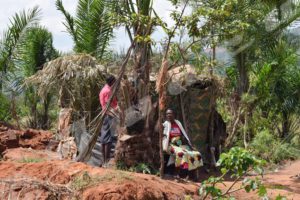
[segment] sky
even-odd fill
[[[63,15],[56,9],[55,4],[55,0],[0,0],[1,5],[0,10],[0,33],[2,33],[7,27],[9,23],[9,19],[16,13],[24,9],[27,10],[37,5],[41,8],[41,19],[40,24],[46,27],[53,35],[53,42],[55,47],[59,50],[64,52],[68,52],[72,50],[73,44],[72,40],[68,33],[65,31],[65,27],[62,23],[64,19]],[[161,18],[165,21],[170,25],[174,24],[169,15],[171,11],[172,7],[170,2],[166,0],[154,0],[154,8]],[[111,42],[111,48],[115,50],[120,51],[125,48],[129,46],[130,42],[123,28],[120,28],[114,31],[114,37]],[[77,2],[77,0],[63,0],[63,3],[66,10],[73,14],[75,13]],[[153,34],[154,40],[158,41],[165,37],[164,33],[160,29]]]
[[[55,4],[55,0],[0,0],[1,5],[0,10],[0,34],[6,29],[9,23],[9,19],[16,13],[24,9],[27,10],[37,5],[41,8],[41,19],[40,24],[46,27],[53,35],[53,41],[55,48],[59,50],[64,52],[68,52],[72,50],[73,44],[72,40],[68,33],[66,32],[63,24],[64,16],[56,9]],[[163,20],[170,26],[174,25],[174,23],[170,17],[170,12],[174,9],[171,4],[168,0],[154,0],[154,9]],[[130,44],[130,42],[123,28],[120,28],[114,31],[114,37],[111,42],[110,47],[112,49],[119,52],[126,49]],[[63,0],[63,3],[66,10],[73,14],[75,13],[76,8],[78,0]],[[155,41],[160,41],[166,36],[161,29],[155,31],[152,37]],[[299,34],[300,26],[299,20],[298,22],[297,29],[292,30],[297,34]],[[192,9],[187,9],[188,14]]]

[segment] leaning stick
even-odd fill
[[[122,64],[121,69],[118,76],[116,81],[113,87],[112,95],[111,95],[107,104],[104,110],[102,110],[100,114],[95,118],[97,120],[94,132],[89,141],[87,146],[80,152],[76,159],[76,161],[83,162],[87,162],[89,159],[91,155],[91,153],[97,141],[97,138],[102,126],[104,117],[109,108],[112,101],[116,94],[116,93],[120,86],[121,81],[125,72],[125,68],[127,64],[131,54],[131,51],[133,47],[134,43],[132,43],[128,50],[125,58]]]

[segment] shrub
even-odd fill
[[[131,167],[127,167],[124,162],[120,161],[119,160],[116,164],[116,168],[119,170],[134,172],[138,173],[149,174],[154,174],[154,175],[158,174],[158,171],[149,164],[145,163],[140,163],[136,165]]]
[[[146,174],[151,174],[152,171],[149,165],[144,163],[140,163],[135,166],[130,168],[129,171],[134,172]]]
[[[300,151],[291,144],[284,142],[280,142],[280,140],[273,135],[267,130],[265,130],[258,132],[258,133],[254,138],[250,146],[252,152],[256,155],[263,159],[268,160],[272,162],[277,163],[284,160],[291,159],[295,159],[299,157],[300,153]]]
[[[202,200],[212,197],[212,199],[226,199],[230,197],[232,200],[231,194],[238,191],[232,187],[245,175],[250,171],[254,170],[261,175],[263,175],[263,171],[262,167],[265,163],[265,161],[259,159],[246,150],[238,147],[233,147],[235,148],[231,148],[229,152],[221,154],[220,158],[217,165],[221,168],[222,175],[218,177],[211,177],[207,180],[203,181],[199,191]],[[244,178],[243,183],[238,190],[244,190],[248,192],[257,190],[260,197],[265,197],[267,192],[266,188],[262,185],[260,180],[257,178],[254,179]],[[225,191],[223,191],[217,187],[218,184],[222,184],[224,181],[224,176],[230,172],[231,177],[235,179],[231,186]]]
[[[274,156],[272,156],[273,161],[277,163],[284,160],[294,160],[300,157],[300,150],[296,148],[292,145],[288,143],[280,143],[278,142],[277,148],[274,149]]]
[[[11,119],[10,105],[10,101],[9,100],[6,96],[1,93],[0,94],[0,120],[3,121],[9,121],[7,120]]]

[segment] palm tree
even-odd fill
[[[7,30],[4,32],[0,41],[0,69],[1,73],[0,82],[0,87],[2,93],[2,85],[3,81],[6,77],[5,76],[8,71],[14,67],[13,59],[14,51],[19,42],[26,34],[26,30],[31,27],[40,20],[39,19],[40,9],[37,7],[32,8],[34,9],[29,9],[27,12],[24,10],[20,12],[15,14],[10,20],[10,25],[9,25]]]
[[[91,55],[99,60],[105,59],[108,55],[108,47],[109,41],[112,36],[112,27],[109,12],[108,14],[107,4],[105,0],[79,0],[77,7],[76,13],[75,17],[71,15],[68,11],[66,11],[63,5],[62,0],[56,0],[56,6],[59,11],[65,16],[65,20],[64,24],[68,32],[71,36],[75,44],[74,49],[75,53],[86,53]]]
[[[23,83],[25,78],[34,75],[37,71],[42,69],[44,64],[49,61],[57,57],[58,57],[58,53],[53,46],[53,42],[52,35],[48,30],[42,27],[36,26],[28,29],[25,37],[21,40],[17,46],[16,51],[16,55],[14,56],[15,68],[14,73],[18,78],[20,84],[15,84],[18,86],[23,86],[21,85]],[[34,87],[31,86],[23,89],[23,91],[25,94],[25,100],[30,108],[30,121],[29,126],[33,128],[40,128],[47,129],[49,126],[48,120],[48,115],[49,107],[52,95],[48,93],[46,97],[41,100],[37,97],[36,90]],[[42,102],[43,111],[40,113],[37,108],[39,101],[43,101]]]
[[[273,112],[278,113],[281,118],[281,131],[280,128],[276,128],[280,130],[279,134],[282,138],[286,138],[290,132],[291,122],[295,114],[299,114],[300,110],[300,72],[296,53],[297,47],[293,47],[293,45],[281,38],[277,43],[266,55],[265,63],[259,63],[255,65],[252,74],[254,78],[252,85],[253,91],[255,91],[258,98],[257,100],[260,106],[265,112],[269,113]]]
[[[19,125],[18,121],[18,117],[16,111],[16,106],[15,101],[16,91],[10,89],[10,81],[9,77],[12,75],[11,72],[15,68],[15,64],[14,60],[15,50],[20,41],[24,38],[28,29],[36,24],[39,20],[40,9],[37,7],[32,8],[34,9],[30,9],[26,12],[25,10],[15,14],[10,20],[10,23],[6,31],[5,30],[0,40],[0,89],[1,95],[6,96],[9,92],[10,96],[10,112],[13,118],[17,123]],[[4,88],[7,90],[5,95],[4,92]]]

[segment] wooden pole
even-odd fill
[[[176,24],[174,28],[169,36],[165,54],[164,55],[161,68],[159,72],[156,87],[156,91],[158,92],[159,96],[159,137],[160,157],[160,177],[163,178],[164,176],[164,159],[163,148],[162,144],[164,135],[163,134],[163,127],[162,122],[165,108],[166,100],[166,94],[167,74],[169,66],[168,61],[167,62],[170,46],[171,40],[174,36],[175,32],[182,20],[183,15],[189,1],[190,0],[187,0],[184,6],[179,19]]]

